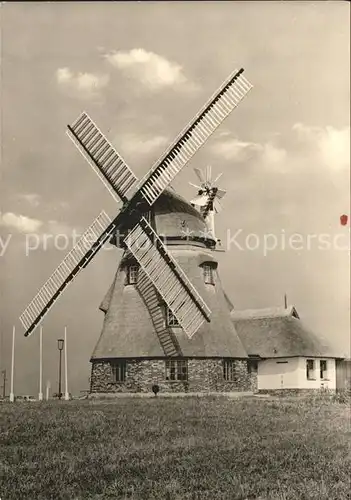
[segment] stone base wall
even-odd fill
[[[141,393],[152,392],[152,385],[157,384],[162,392],[219,392],[252,391],[257,392],[257,373],[248,373],[246,360],[235,360],[234,381],[225,381],[223,375],[223,359],[188,359],[188,381],[166,381],[165,359],[126,359],[126,373],[125,382],[113,382],[110,360],[92,361],[91,384],[91,393]]]
[[[276,396],[293,396],[306,397],[318,394],[319,393],[323,394],[323,389],[318,388],[314,389],[297,389],[299,388],[292,389],[286,388],[288,389],[280,389],[262,390],[258,390],[259,394],[264,394]],[[329,389],[328,390],[324,392],[329,393],[336,392],[335,390]]]
[[[257,372],[251,372],[249,376],[250,376],[250,391],[255,392],[253,393],[258,393],[258,376]]]

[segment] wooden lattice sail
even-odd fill
[[[237,335],[230,316],[230,310],[221,284],[214,245],[208,238],[206,223],[200,213],[172,190],[166,190],[154,205],[151,220],[156,231],[164,236],[167,242],[168,253],[190,280],[194,288],[211,310],[211,321],[202,323],[193,337],[189,339],[180,323],[175,326],[168,325],[167,304],[140,267],[138,275],[133,275],[133,281],[129,282],[129,270],[139,265],[137,260],[128,250],[124,253],[111,286],[100,307],[105,314],[102,331],[92,357],[93,362],[103,359],[114,358],[162,357],[166,356],[207,357],[224,357],[247,358],[246,353]]]
[[[243,69],[235,71],[227,78],[194,118],[185,127],[143,178],[139,182],[127,164],[85,111],[68,128],[68,135],[108,188],[115,199],[124,203],[114,220],[106,220],[100,215],[86,231],[93,234],[93,239],[85,253],[77,257],[80,247],[69,253],[27,307],[20,317],[26,336],[33,332],[69,283],[74,279],[78,272],[88,264],[111,234],[114,229],[127,229],[133,219],[133,227],[125,239],[125,243],[131,253],[138,262],[143,271],[181,325],[189,339],[199,330],[204,322],[211,320],[211,311],[201,295],[179,264],[172,258],[154,230],[143,216],[141,206],[146,204],[150,210],[174,178],[253,87],[243,75]],[[143,246],[139,250],[139,241]]]

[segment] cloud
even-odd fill
[[[39,206],[40,202],[40,198],[41,199],[39,195],[35,193],[29,193],[27,194],[20,194],[18,195],[20,199],[25,201],[32,206],[35,207]]]
[[[256,149],[257,151],[257,145],[253,143],[241,141],[237,139],[230,138],[225,140],[217,141],[212,147],[212,152],[226,160],[236,160],[241,161],[245,160],[253,154]]]
[[[346,127],[341,129],[337,129],[331,126],[322,127],[310,126],[301,123],[297,123],[291,128],[297,135],[298,140],[302,143],[315,148],[319,154],[319,159],[326,166],[333,170],[348,169],[350,164],[350,127]]]
[[[260,168],[264,167],[273,171],[285,172],[289,169],[299,169],[299,165],[303,165],[304,170],[307,157],[317,169],[323,168],[331,173],[350,169],[350,126],[338,129],[331,126],[319,127],[296,123],[289,134],[274,134],[266,143],[255,143],[234,138],[227,134],[222,136],[212,145],[212,153],[224,160],[254,164]]]
[[[260,151],[262,160],[264,163],[268,163],[272,165],[276,165],[283,166],[284,163],[287,157],[287,151],[272,144],[272,143],[268,142],[258,148],[258,151]]]
[[[60,68],[55,72],[58,85],[67,91],[74,92],[76,96],[85,99],[94,97],[98,95],[99,91],[106,87],[109,81],[109,75],[105,74],[84,73],[80,72],[75,74],[67,67]]]
[[[234,164],[239,164],[241,168],[235,168],[232,181],[229,181],[227,188],[235,193],[236,202],[245,204],[248,193],[255,193],[250,199],[250,206],[245,208],[247,215],[247,222],[253,226],[263,217],[259,213],[264,206],[265,220],[260,221],[266,226],[277,224],[279,219],[285,227],[302,228],[317,232],[324,232],[339,223],[340,213],[347,213],[349,202],[349,177],[350,147],[349,128],[323,127],[315,127],[299,123],[279,135],[273,134],[267,141],[260,144],[232,138],[219,140],[213,146],[215,152],[227,161],[228,172]]]
[[[152,137],[144,136],[140,136],[136,134],[125,134],[116,138],[115,144],[119,144],[120,149],[122,149],[125,155],[136,156],[146,156],[151,154],[159,150],[163,147],[169,142],[167,138],[163,136],[156,136]]]
[[[55,236],[58,235],[64,235],[68,236],[72,235],[73,232],[79,234],[79,235],[83,234],[84,230],[83,228],[79,227],[74,228],[69,225],[62,222],[58,222],[57,220],[49,220],[45,225],[45,231],[47,234],[51,234]]]
[[[254,158],[260,157],[261,160],[265,162],[270,162],[273,164],[278,164],[283,162],[286,158],[287,153],[285,149],[279,148],[270,142],[263,144],[241,141],[235,138],[229,138],[231,139],[217,141],[212,147],[212,152],[216,155],[221,157],[226,160],[233,160],[239,162],[244,162]]]
[[[18,215],[11,212],[3,213],[0,212],[0,226],[1,226],[17,230],[18,232],[25,233],[30,233],[37,232],[41,227],[43,223],[39,220],[30,218],[22,215]]]
[[[189,83],[183,72],[183,68],[179,64],[172,62],[161,56],[152,52],[148,52],[142,48],[138,48],[126,52],[120,51],[114,51],[105,55],[105,59],[113,66],[119,69],[126,75],[136,80],[140,81],[143,85],[151,90],[158,90],[167,87],[173,87],[182,85]]]
[[[54,236],[59,235],[71,235],[73,231],[78,234],[82,234],[84,230],[80,227],[74,228],[67,224],[56,220],[43,221],[11,212],[1,213],[0,211],[0,226],[10,229],[14,229],[20,233],[29,234],[36,234],[39,236],[45,234],[50,234]]]

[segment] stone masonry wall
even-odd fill
[[[259,392],[258,391],[258,376],[257,372],[251,372],[250,377],[250,390],[255,393]]]
[[[126,373],[125,382],[113,382],[110,361],[92,361],[91,386],[91,392],[96,393],[151,392],[153,383],[159,385],[161,392],[221,392],[244,391],[257,391],[257,375],[248,373],[246,360],[235,360],[234,381],[226,381],[223,377],[223,359],[188,359],[188,381],[166,381],[165,359],[127,359],[126,364]]]
[[[264,394],[274,396],[294,396],[305,397],[314,396],[319,393],[323,395],[323,389],[292,389],[286,388],[288,389],[279,389],[261,390],[257,391],[261,394]],[[335,390],[330,390],[330,389],[326,391],[327,394],[332,393],[337,391]]]

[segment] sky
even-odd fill
[[[340,216],[350,214],[350,6],[348,2],[242,2],[1,3],[1,159],[0,218],[0,368],[7,371],[9,389],[12,327],[16,325],[15,393],[38,394],[39,332],[25,339],[18,317],[71,247],[73,233],[80,234],[102,210],[114,216],[118,206],[64,132],[83,110],[87,111],[138,176],[142,176],[221,83],[235,68],[243,67],[253,89],[171,184],[189,201],[196,193],[189,183],[198,181],[193,170],[210,164],[215,175],[223,172],[219,186],[228,192],[223,199],[223,211],[216,216],[216,231],[226,251],[218,254],[221,281],[236,309],[256,308],[283,305],[285,292],[307,326],[327,341],[341,355],[350,353],[350,247],[350,222],[341,226]],[[122,253],[111,246],[104,249],[68,289],[46,317],[43,326],[44,386],[49,380],[53,391],[57,391],[58,369],[57,341],[67,326],[69,389],[74,395],[89,387],[90,366],[89,359],[102,329],[103,313],[97,309],[112,281]]]

